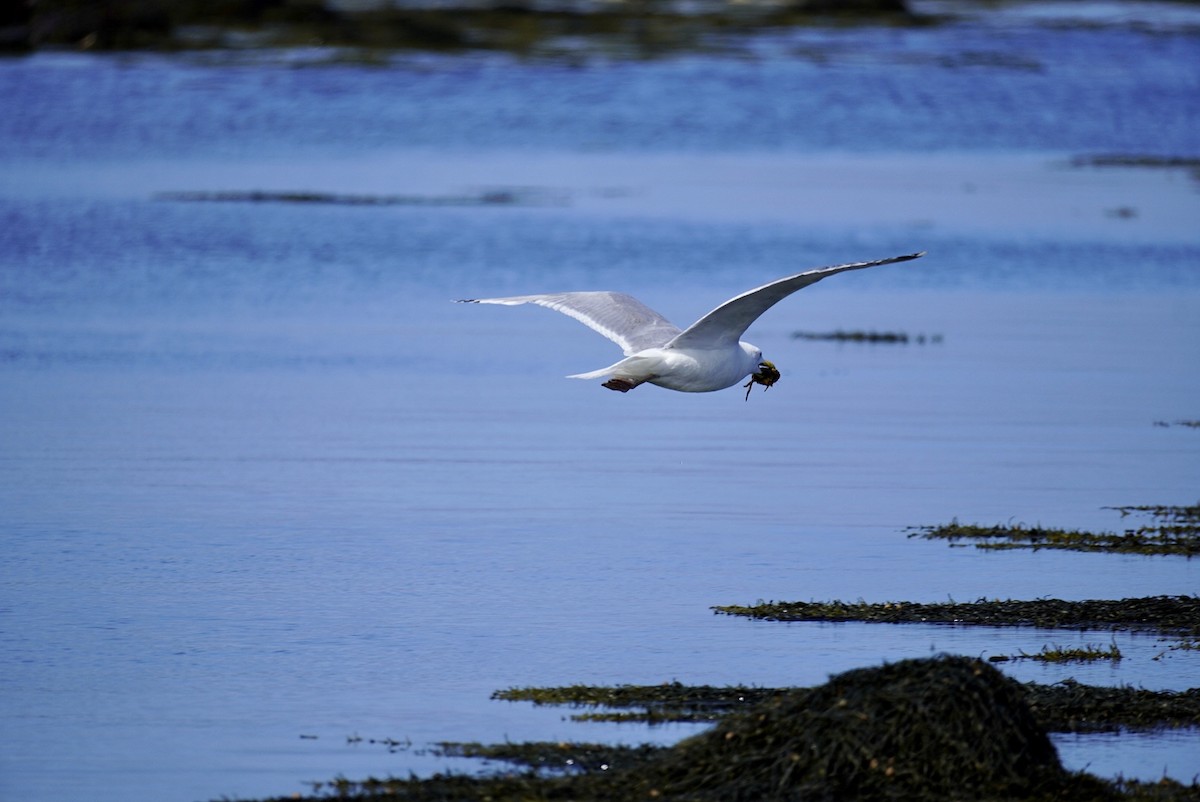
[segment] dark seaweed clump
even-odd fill
[[[743,713],[730,715],[711,731],[683,743],[662,761],[669,788],[723,800],[807,799],[922,799],[1028,797],[1062,789],[1068,782],[1054,748],[1030,710],[1021,686],[982,661],[961,657],[941,657],[855,670],[834,677],[827,685],[788,694]]]
[[[1115,600],[1066,601],[1057,599],[1017,600],[979,600],[975,602],[918,603],[912,602],[889,602],[879,603],[831,601],[827,602],[766,602],[750,606],[719,606],[712,609],[717,613],[776,621],[850,621],[892,623],[929,623],[1004,626],[1029,626],[1052,629],[1153,631],[1168,635],[1193,636],[1200,634],[1200,596],[1156,596]]]

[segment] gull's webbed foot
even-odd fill
[[[637,382],[627,379],[618,377],[614,377],[603,383],[603,386],[609,389],[624,393],[638,386],[642,382]]]

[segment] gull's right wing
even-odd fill
[[[818,268],[774,281],[741,294],[725,302],[690,326],[668,343],[670,347],[715,348],[727,347],[736,344],[749,326],[771,307],[791,294],[828,276],[841,272],[912,260],[924,256],[923,252],[879,260],[844,264]]]

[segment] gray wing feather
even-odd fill
[[[598,291],[594,292],[575,292],[482,299],[466,299],[462,302],[508,305],[534,304],[554,310],[574,318],[616,343],[627,356],[648,348],[662,346],[680,334],[680,329],[653,310],[631,296],[616,292]]]
[[[911,260],[924,256],[923,252],[880,260],[853,263],[817,268],[771,282],[730,299],[694,323],[667,344],[671,347],[717,348],[737,343],[749,326],[771,307],[791,294],[828,276],[846,271]]]

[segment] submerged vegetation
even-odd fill
[[[1056,549],[1082,551],[1184,556],[1189,557],[1200,555],[1200,505],[1180,506],[1114,506],[1123,518],[1132,515],[1150,518],[1150,522],[1119,532],[1092,532],[1036,526],[1010,525],[985,526],[959,523],[955,520],[943,525],[913,527],[909,536],[932,540],[945,540],[956,546],[961,541],[972,541],[977,548],[998,550],[1011,549]]]

